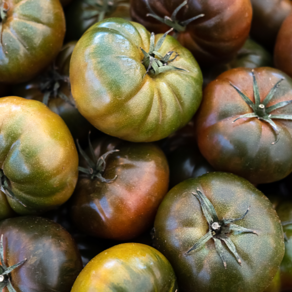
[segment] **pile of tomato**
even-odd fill
[[[292,291],[292,0],[4,0],[0,0],[0,292],[119,292],[271,292]]]

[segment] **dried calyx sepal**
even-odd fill
[[[244,219],[248,212],[250,208],[248,208],[242,217],[233,219],[225,219],[219,220],[217,214],[213,205],[201,190],[197,189],[197,192],[192,193],[198,200],[200,204],[203,213],[208,223],[209,227],[208,232],[195,243],[194,246],[189,249],[186,254],[189,254],[205,245],[207,241],[208,241],[212,238],[214,242],[216,250],[220,257],[226,270],[227,265],[224,254],[224,249],[222,243],[223,241],[227,247],[237,260],[237,261],[241,266],[241,261],[234,244],[231,240],[229,236],[232,232],[233,234],[252,233],[258,235],[256,231],[242,227],[232,222],[238,221]]]
[[[13,288],[10,277],[10,273],[17,268],[24,264],[27,260],[28,259],[25,259],[18,263],[12,266],[8,267],[6,265],[4,259],[3,237],[3,236],[4,235],[1,235],[0,246],[0,258],[1,262],[0,271],[0,289],[2,292],[2,289],[7,288],[9,292],[15,292],[17,291]]]
[[[24,207],[28,207],[16,197],[9,185],[9,181],[5,175],[2,169],[0,169],[0,190],[8,197],[16,201],[22,205]]]
[[[176,37],[178,33],[183,32],[186,30],[186,26],[192,22],[199,18],[204,17],[204,14],[201,14],[184,21],[180,21],[176,18],[178,13],[183,7],[187,5],[187,1],[185,1],[176,8],[172,14],[171,17],[165,16],[163,18],[159,16],[154,12],[149,3],[149,0],[146,0],[146,4],[148,9],[151,13],[147,14],[147,16],[150,16],[174,29],[174,37]]]
[[[230,84],[239,94],[244,101],[250,106],[254,113],[250,113],[241,115],[232,122],[235,122],[240,119],[245,118],[257,118],[266,122],[271,126],[274,131],[276,136],[276,140],[272,144],[277,143],[279,139],[279,135],[280,131],[275,123],[272,119],[277,119],[292,120],[292,116],[290,115],[280,114],[274,115],[270,113],[275,110],[286,106],[292,102],[292,100],[280,102],[271,106],[267,107],[267,105],[273,98],[280,84],[284,79],[280,79],[273,87],[265,98],[261,103],[258,85],[255,77],[254,70],[252,70],[253,84],[254,97],[255,101],[254,103],[236,86],[230,82]]]
[[[96,178],[100,180],[101,182],[106,183],[110,183],[114,181],[117,177],[117,174],[114,178],[110,179],[105,179],[102,175],[105,170],[106,166],[106,161],[107,156],[111,154],[120,151],[118,150],[112,150],[105,153],[99,157],[96,156],[94,152],[90,138],[90,133],[89,131],[88,139],[89,149],[91,157],[91,159],[87,154],[80,146],[78,141],[77,139],[77,144],[79,152],[86,162],[88,166],[88,168],[80,167],[78,167],[79,171],[84,173],[90,176],[91,180],[95,179]]]
[[[178,56],[177,52],[172,51],[168,52],[165,56],[163,56],[158,52],[162,45],[165,39],[169,32],[170,32],[174,29],[171,29],[165,33],[157,42],[155,46],[155,34],[151,32],[150,42],[150,46],[148,54],[142,47],[141,49],[144,55],[142,62],[146,69],[146,74],[145,72],[144,76],[148,73],[150,72],[152,74],[157,75],[161,73],[166,72],[172,70],[174,70],[187,71],[185,70],[168,64],[171,62],[175,60]],[[176,55],[172,58],[170,57],[174,54]]]

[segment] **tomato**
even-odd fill
[[[91,260],[88,264],[82,271],[73,285],[71,292],[87,292],[95,290],[106,292],[118,291],[137,292],[151,292],[155,291],[164,292],[173,292],[177,291],[176,277],[170,264],[166,258],[159,252],[150,246],[134,243],[127,243],[115,246],[101,253]]]
[[[77,42],[70,42],[64,46],[58,55],[54,63],[47,70],[31,81],[13,87],[13,93],[14,95],[23,97],[27,99],[31,99],[40,101],[46,104],[54,112],[59,115],[64,120],[75,139],[82,139],[86,138],[89,131],[92,127],[90,123],[79,113],[75,106],[71,93],[69,75],[69,66],[72,53]]]
[[[78,156],[74,142],[68,129],[60,117],[51,111],[42,103],[17,97],[0,98],[0,183],[1,191],[6,197],[7,202],[14,211],[19,214],[34,214],[44,212],[59,206],[69,199],[73,192],[77,181],[78,171]]]
[[[200,65],[208,66],[228,60],[235,56],[236,52],[241,48],[248,36],[251,24],[252,16],[252,8],[249,0],[226,0],[222,1],[214,0],[191,0],[187,1],[177,0],[170,1],[164,0],[131,0],[131,15],[133,20],[138,22],[145,26],[149,31],[157,33],[165,33],[170,27],[174,27],[179,42],[193,53]],[[159,16],[162,21],[152,18],[149,14]],[[175,10],[177,13],[177,8],[179,13],[175,16]],[[191,20],[195,17],[199,19]],[[148,9],[147,2],[149,3]]]
[[[291,0],[264,0],[266,1],[258,0],[251,0],[253,11],[253,17],[251,29],[251,35],[255,40],[264,45],[272,51],[273,50],[277,35],[282,23],[292,10],[292,4]]]
[[[130,20],[130,5],[129,0],[75,0],[71,4],[66,11],[66,25],[67,29],[66,34],[66,39],[71,40],[79,40],[85,31],[97,22],[107,18],[114,17],[120,17],[125,19]]]
[[[137,23],[127,21],[120,18],[111,18],[95,24],[84,34],[75,47],[70,64],[70,78],[72,86],[72,93],[79,111],[95,127],[105,133],[122,139],[134,142],[149,142],[159,140],[166,137],[186,124],[192,117],[201,103],[202,78],[201,71],[191,53],[180,45],[173,37],[167,35],[165,39],[160,35],[156,36],[154,45],[154,37],[151,38],[152,45],[150,49],[150,34],[144,27]]]
[[[159,207],[154,224],[154,231],[155,247],[165,255],[172,265],[177,276],[179,288],[181,292],[197,291],[203,292],[208,291],[232,292],[236,291],[255,292],[263,291],[271,282],[277,271],[284,255],[284,241],[282,227],[278,217],[269,200],[249,182],[232,174],[214,172],[199,177],[195,179],[191,178],[179,184],[170,190]]]
[[[69,292],[77,276],[82,269],[82,265],[80,255],[75,243],[70,234],[58,224],[44,218],[32,217],[18,217],[4,220],[0,222],[0,233],[3,237],[3,250],[4,264],[2,260],[0,272],[2,276],[4,266],[11,267],[16,264],[21,264],[4,278],[4,282],[0,280],[0,287],[8,292],[19,291],[27,292],[56,291]],[[16,289],[12,290],[11,285]]]
[[[253,69],[253,68],[269,66],[272,67],[273,65],[273,60],[271,54],[263,47],[257,43],[250,39],[248,39],[245,43],[243,47],[238,51],[236,56],[233,60],[228,63],[217,65],[214,66],[204,72],[204,85],[206,85],[212,81],[218,76],[222,73],[233,68],[244,67]]]
[[[278,34],[275,46],[274,55],[274,60],[276,67],[288,74],[291,78],[292,76],[292,58],[291,54],[292,46],[292,10],[290,14],[287,18],[286,18],[281,27]]]
[[[0,30],[1,34],[0,43],[0,82],[7,83],[18,83],[30,80],[47,67],[54,60],[62,46],[65,33],[65,22],[63,10],[59,0],[49,0],[45,1],[33,0],[28,1],[22,0],[6,0],[0,2],[0,9],[1,13],[0,22]]]
[[[71,214],[72,219],[79,230],[90,235],[103,238],[119,240],[130,240],[146,231],[153,223],[156,212],[160,203],[167,192],[169,180],[169,170],[167,161],[165,155],[156,145],[148,143],[141,144],[125,142],[111,137],[106,137],[93,143],[94,158],[89,148],[87,154],[94,164],[90,164],[83,161],[82,165],[83,169],[88,167],[88,173],[80,176],[72,199]],[[118,152],[108,153],[116,148]]]
[[[291,103],[292,97],[292,80],[284,73],[276,69],[265,67],[252,70],[245,68],[232,69],[222,74],[205,88],[203,102],[197,117],[197,133],[199,149],[208,162],[217,170],[231,172],[241,176],[254,183],[267,183],[279,180],[287,176],[292,170],[292,125],[291,121],[292,107]]]

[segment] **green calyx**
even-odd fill
[[[3,235],[1,235],[0,246],[0,258],[1,262],[0,271],[0,289],[2,292],[2,289],[7,288],[9,292],[15,292],[17,291],[13,288],[10,277],[10,273],[17,268],[24,264],[27,260],[28,259],[25,259],[22,261],[10,267],[7,267],[4,260],[3,238]]]
[[[7,14],[9,10],[9,6],[8,5],[5,1],[5,0],[4,1],[0,1],[0,23],[3,23],[7,17]]]
[[[96,156],[90,140],[90,134],[89,132],[88,139],[89,147],[91,158],[87,155],[87,154],[80,146],[78,141],[77,139],[77,144],[79,152],[86,162],[88,166],[88,168],[80,167],[78,168],[80,172],[82,172],[90,176],[91,180],[95,179],[96,178],[102,182],[105,183],[110,183],[114,181],[117,177],[117,174],[114,178],[110,179],[105,179],[102,175],[104,172],[106,168],[106,161],[107,156],[111,154],[120,151],[118,150],[112,150],[105,153],[99,157]]]
[[[57,72],[56,68],[53,65],[53,68],[51,69],[42,76],[40,84],[38,86],[39,90],[44,94],[43,99],[43,103],[48,106],[49,99],[52,98],[56,98],[58,97],[62,99],[66,102],[70,104],[74,107],[75,107],[75,105],[73,101],[72,102],[73,98],[71,98],[64,94],[61,89],[61,85],[63,82],[67,83],[70,88],[70,86],[69,77],[61,75],[61,74]]]
[[[253,89],[254,93],[255,103],[254,103],[237,87],[230,82],[230,84],[239,94],[244,101],[250,106],[254,113],[250,113],[241,115],[232,122],[235,122],[240,119],[245,118],[257,118],[266,122],[271,126],[275,133],[276,137],[275,141],[271,143],[274,144],[279,141],[279,137],[280,131],[278,127],[272,119],[277,119],[292,120],[292,115],[286,115],[282,114],[276,115],[271,114],[271,112],[277,109],[284,107],[292,102],[292,100],[280,102],[274,105],[267,107],[267,105],[273,98],[280,84],[284,79],[280,79],[273,87],[263,101],[261,103],[257,82],[255,77],[254,70],[252,70],[253,82]]]
[[[172,51],[168,52],[165,56],[163,56],[158,52],[162,45],[168,33],[174,29],[171,29],[165,33],[158,41],[155,46],[155,34],[151,32],[150,43],[150,48],[148,53],[144,50],[141,48],[142,51],[144,56],[142,63],[145,67],[146,68],[146,72],[144,76],[148,73],[155,75],[172,70],[177,70],[184,71],[186,70],[173,66],[169,65],[169,63],[175,60],[178,56],[177,52]],[[176,55],[172,58],[170,57],[174,54]]]
[[[224,254],[224,249],[222,243],[223,242],[236,259],[241,266],[241,261],[234,244],[231,240],[229,236],[232,233],[237,235],[244,233],[252,233],[258,235],[256,231],[242,227],[233,223],[233,222],[243,220],[249,211],[249,207],[245,212],[242,217],[233,219],[225,219],[219,220],[215,208],[203,192],[198,189],[196,193],[192,193],[198,200],[202,209],[203,214],[207,221],[209,226],[208,232],[195,243],[194,246],[189,249],[186,254],[189,254],[205,245],[208,240],[213,239],[217,253],[218,253],[226,270],[227,266]]]
[[[163,18],[157,15],[152,9],[149,3],[149,0],[146,0],[146,4],[148,9],[151,13],[147,14],[147,16],[150,16],[163,23],[174,29],[175,34],[186,31],[185,30],[187,25],[195,20],[204,16],[204,14],[201,14],[194,17],[190,19],[183,21],[178,21],[176,18],[178,13],[183,7],[187,5],[187,1],[185,1],[176,8],[172,14],[171,17],[166,16]]]
[[[0,190],[8,197],[16,201],[22,205],[22,206],[26,207],[26,205],[19,200],[15,195],[11,189],[9,185],[9,181],[7,177],[4,174],[3,170],[1,168],[0,171]]]

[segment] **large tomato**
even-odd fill
[[[180,292],[188,292],[192,291],[209,292],[217,291],[224,292],[261,292],[270,284],[278,269],[284,255],[284,240],[282,227],[279,218],[270,201],[247,180],[228,173],[217,173],[213,172],[195,179],[191,178],[179,184],[170,190],[159,207],[155,220],[154,231],[155,247],[165,255],[172,265],[177,276]]]
[[[6,194],[6,199],[13,210],[20,214],[29,214],[40,213],[54,208],[62,204],[69,199],[73,192],[77,181],[78,171],[78,156],[73,139],[67,127],[61,118],[50,110],[43,104],[37,101],[28,100],[18,97],[8,97],[0,99],[0,185],[0,193]]]
[[[188,50],[183,47],[172,37],[167,35],[163,42],[162,35],[150,38],[150,34],[142,25],[119,18],[110,18],[93,25],[82,37],[77,44],[73,52],[70,65],[70,77],[72,88],[72,93],[78,109],[83,116],[98,129],[105,133],[116,137],[135,142],[148,142],[162,139],[186,124],[193,116],[200,104],[202,91],[202,74],[195,59]]]
[[[71,40],[79,40],[85,31],[95,23],[104,19],[112,17],[120,17],[125,19],[130,20],[130,5],[129,0],[75,0],[71,4],[66,11],[66,25],[67,29],[66,34],[66,39]]]
[[[149,31],[157,33],[164,33],[172,26],[177,34],[177,38],[179,42],[193,53],[200,65],[212,65],[216,62],[221,62],[225,60],[231,59],[242,46],[247,38],[249,33],[252,17],[252,8],[249,0],[190,0],[186,1],[180,0],[175,0],[171,1],[165,0],[131,0],[131,15],[133,20],[138,22],[145,26]],[[149,14],[159,16],[163,23],[149,16]],[[198,19],[191,21],[195,16],[203,16]],[[149,6],[145,5],[148,1]]]
[[[86,163],[83,159],[82,168],[88,167],[88,174],[80,175],[73,197],[71,217],[76,225],[81,231],[93,236],[104,238],[119,240],[130,240],[144,232],[152,226],[156,212],[160,203],[168,190],[169,174],[168,164],[164,153],[155,145],[150,143],[136,144],[122,141],[118,139],[109,137],[104,138],[96,141],[92,144],[94,154],[88,149],[87,154],[93,163]],[[113,151],[114,148],[120,151],[107,155],[108,151]]]
[[[292,77],[292,53],[291,55],[292,47],[292,11],[291,13],[286,19],[283,23],[278,34],[275,46],[274,54],[274,58],[275,66],[286,73],[291,77]]]
[[[167,259],[158,251],[150,246],[134,243],[127,243],[115,246],[102,252],[89,262],[77,278],[72,288],[71,292],[87,292],[94,291],[111,292],[115,291],[140,292],[177,292],[177,287],[176,278],[173,269]]]
[[[254,183],[267,183],[279,180],[287,176],[292,170],[292,103],[292,80],[284,73],[276,69],[264,67],[252,70],[245,68],[232,69],[222,74],[205,88],[203,102],[197,117],[197,134],[200,151],[210,164],[217,170],[231,172],[246,178]]]
[[[45,0],[47,1],[33,0],[28,1],[24,0],[2,0],[0,3],[0,10],[1,14],[0,19],[0,82],[9,83],[18,83],[27,81],[31,79],[44,69],[54,60],[62,46],[65,33],[65,22],[63,10],[59,0]]]
[[[44,218],[24,216],[25,217],[11,218],[0,222],[0,228],[1,240],[3,240],[3,250],[0,249],[1,260],[0,273],[1,277],[6,269],[14,265],[19,264],[12,272],[5,275],[0,281],[0,291],[11,292],[19,291],[24,292],[43,292],[56,291],[69,292],[77,276],[80,272],[82,268],[82,264],[80,255],[76,245],[70,234],[58,224]],[[11,286],[15,289],[14,291]]]

